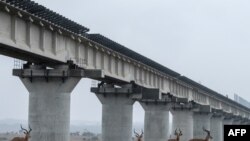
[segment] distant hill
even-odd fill
[[[24,127],[27,125],[27,121],[23,120],[9,119],[2,119],[4,120],[0,120],[0,132],[12,132],[10,131],[18,132],[20,128],[21,123]]]

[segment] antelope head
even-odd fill
[[[176,136],[176,139],[169,139],[168,141],[179,141],[180,140],[180,136],[182,136],[182,131],[180,129],[179,127],[179,131],[178,133],[176,128],[174,135]],[[171,136],[169,137],[171,138]]]
[[[16,137],[11,140],[12,141],[28,141],[28,140],[31,136],[30,137],[30,133],[32,130],[30,126],[29,127],[29,132],[28,130],[23,128],[21,124],[21,129],[25,135],[25,137]]]
[[[25,138],[30,138],[31,136],[30,137],[30,133],[32,130],[30,126],[29,127],[29,132],[28,130],[23,128],[21,124],[21,128],[23,132],[24,130]]]
[[[142,141],[143,135],[143,130],[141,130],[141,134],[138,134],[134,129],[134,133],[137,139],[137,141]]]
[[[182,137],[182,132],[179,127],[179,133],[177,133],[177,129],[175,130],[176,140],[179,141],[180,137],[181,135]]]
[[[210,131],[204,128],[204,125],[203,128],[203,132],[204,130],[207,134],[206,139],[205,137],[205,141],[209,141],[207,140],[212,139],[214,138],[210,135]]]

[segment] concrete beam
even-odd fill
[[[234,115],[233,118],[233,125],[241,125],[242,120],[241,116],[238,115]]]
[[[135,88],[133,89],[134,93],[134,94],[139,95],[140,95],[139,99],[136,100],[142,100],[140,99],[147,100],[158,100],[162,99],[162,94],[160,90],[161,89],[154,88],[150,88],[138,87],[140,88]]]
[[[115,140],[124,141],[131,141],[132,135],[132,119],[134,99],[133,101],[128,94],[131,94],[131,88],[113,88],[109,86],[108,87],[96,88],[91,88],[91,91],[96,93],[96,95],[99,100],[102,104],[102,141],[117,141]]]
[[[232,125],[234,120],[234,115],[232,113],[224,112],[223,113],[224,118],[223,121],[223,125]]]
[[[178,110],[189,110],[193,111],[194,109],[193,104],[191,103],[178,103],[176,102],[171,104],[171,108],[173,111]]]
[[[67,70],[63,69],[44,69],[40,70],[34,69],[30,68],[32,69],[13,69],[13,74],[14,76],[18,76],[24,78],[32,78],[33,76],[38,77],[48,78],[57,77],[65,78],[70,77],[85,77],[95,79],[99,79],[104,78],[104,74],[102,70],[91,70],[75,69],[71,69]]]
[[[132,88],[112,88],[104,87],[98,88],[92,87],[91,90],[91,92],[98,94],[103,94],[105,95],[114,94],[127,95],[125,94],[129,95],[133,94],[133,92]]]
[[[175,94],[169,93],[168,92],[165,96],[169,98],[170,100],[171,98],[171,102],[180,103],[188,103],[188,98],[177,97],[173,95]]]
[[[221,109],[215,109],[213,107],[211,112],[213,113],[213,117],[225,116],[224,115],[224,111]]]
[[[145,111],[144,122],[144,141],[165,141],[168,139],[169,125],[169,107],[171,107],[167,104],[162,102],[161,103],[149,102],[140,102],[140,103]]]
[[[232,125],[234,120],[231,118],[225,118],[223,121],[223,125]]]
[[[40,77],[48,69],[43,68],[39,69],[33,69],[34,74],[32,76],[32,81],[27,77],[19,77],[29,92],[29,107],[28,122],[32,129],[31,136],[31,141],[69,141],[70,137],[69,135],[70,129],[70,94],[74,88],[78,83],[82,77],[81,75],[72,77],[69,77],[63,81],[60,77],[46,76],[50,80],[48,81],[45,79]],[[61,72],[62,69],[53,70],[53,75],[58,76],[55,72]],[[70,71],[67,67],[62,70]],[[22,72],[26,72],[25,68]]]
[[[141,91],[142,95],[142,99],[155,99],[156,100],[161,99],[161,93],[159,89],[154,89],[142,88],[142,93]]]
[[[201,105],[196,103],[192,103],[193,111],[199,113],[211,113],[212,111],[212,109],[210,105]]]
[[[237,120],[233,120],[233,125],[241,125],[242,121],[239,119],[235,119]]]

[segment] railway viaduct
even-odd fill
[[[87,78],[94,79],[99,81],[98,87],[93,87],[89,90],[95,94],[102,104],[102,141],[130,141],[132,136],[132,117],[133,103],[138,100],[145,111],[144,132],[144,141],[165,141],[168,139],[169,119],[169,110],[173,115],[173,122],[172,129],[180,128],[183,133],[181,141],[186,141],[193,138],[203,138],[202,126],[211,131],[215,141],[222,141],[223,124],[249,124],[250,109],[176,72],[105,37],[100,34],[88,34],[89,29],[74,22],[30,0],[0,0],[0,54],[27,61],[21,68],[13,69],[13,75],[19,77],[22,82],[29,92],[29,109],[28,122],[32,128],[31,141],[69,141],[70,109],[70,94],[81,78]]]

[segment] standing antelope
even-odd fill
[[[136,137],[136,141],[142,141],[143,135],[143,130],[141,130],[141,134],[139,135],[134,129],[134,133]]]
[[[30,137],[30,133],[32,130],[29,125],[29,131],[23,128],[21,124],[21,128],[23,132],[24,130],[25,137],[15,137],[10,141],[28,141],[28,140],[31,136]]]
[[[176,128],[174,135],[176,135],[176,139],[168,139],[168,141],[179,141],[180,140],[180,136],[182,136],[182,132],[179,128],[179,133],[177,133],[177,129]],[[171,138],[171,135],[170,136]]]
[[[209,141],[209,139],[213,139],[214,138],[210,135],[210,131],[209,131],[203,127],[203,132],[204,130],[207,134],[208,135],[204,138],[206,139],[192,139],[188,141]]]

